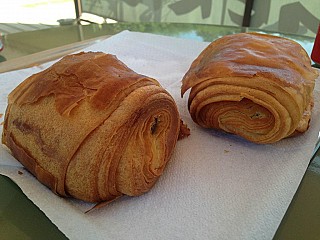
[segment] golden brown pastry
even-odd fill
[[[256,143],[274,143],[293,134],[306,131],[309,125],[313,100],[314,82],[318,72],[311,67],[309,57],[302,47],[297,43],[288,39],[269,35],[254,33],[240,33],[232,35],[225,36],[211,43],[194,61],[182,81],[181,95],[191,88],[188,103],[189,111],[194,121],[205,128],[213,128],[236,134]]]
[[[114,56],[109,54],[89,52],[67,56],[47,69],[28,78],[9,94],[2,139],[3,143],[8,146],[14,156],[41,182],[49,187],[54,192],[62,196],[69,196],[91,202],[110,201],[122,195],[136,196],[147,192],[155,183],[162,173],[173,151],[179,135],[180,123],[180,117],[174,100],[160,85],[156,80],[136,73],[130,69]]]

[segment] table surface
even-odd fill
[[[37,65],[60,57],[125,30],[151,33],[210,42],[223,35],[241,32],[253,31],[266,32],[260,30],[236,27],[192,24],[166,23],[116,23],[114,24],[99,24],[62,26],[41,30],[16,33],[3,36],[4,50],[0,52],[0,72],[4,72]],[[42,239],[50,237],[50,239],[67,239],[51,221],[46,217],[44,213],[27,198],[16,184],[7,177],[0,175],[0,239]],[[320,219],[320,152],[315,151],[314,157],[310,160],[310,164],[300,185],[273,239],[320,239],[320,229],[318,225]],[[314,41],[312,37],[267,32],[268,33],[286,37],[294,40],[300,43],[310,55]]]

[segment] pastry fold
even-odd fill
[[[41,182],[50,188],[55,193],[62,196],[69,196],[91,202],[101,202],[110,201],[122,195],[136,196],[148,192],[162,174],[175,146],[179,134],[180,124],[180,119],[176,104],[167,91],[163,89],[156,80],[136,73],[112,55],[99,52],[87,52],[67,56],[47,69],[28,78],[10,93],[5,118],[2,140],[4,144],[8,146],[14,156]]]
[[[294,41],[280,37],[256,33],[240,33],[222,37],[208,45],[193,62],[182,80],[181,94],[183,95],[191,87],[188,100],[188,106],[192,119],[202,127],[220,129],[230,133],[237,134],[250,141],[257,143],[273,143],[294,134],[303,132],[308,129],[313,103],[313,91],[318,72],[312,68],[310,59],[302,47]]]

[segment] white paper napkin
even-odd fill
[[[133,198],[124,197],[101,209],[84,214],[93,205],[76,200],[61,198],[55,195],[32,176],[12,157],[4,147],[0,147],[0,173],[8,176],[18,184],[24,192],[52,221],[69,239],[220,239],[272,239],[290,203],[307,167],[317,139],[320,125],[320,90],[315,90],[316,100],[310,129],[304,134],[298,137],[283,140],[273,145],[259,145],[247,142],[235,136],[212,130],[205,130],[193,123],[187,110],[187,97],[180,99],[181,79],[193,60],[207,44],[190,40],[180,39],[149,34],[125,31],[84,50],[101,51],[114,54],[136,72],[155,78],[172,94],[176,101],[182,117],[191,130],[191,136],[178,142],[173,156],[163,175],[152,190],[143,196]],[[0,113],[4,113],[7,102],[6,96],[14,87],[28,76],[52,64],[48,63],[38,67],[0,74]],[[2,115],[0,122],[4,121]],[[17,172],[22,170],[23,174]]]

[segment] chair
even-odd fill
[[[318,0],[302,0],[298,1],[292,0],[283,0],[275,1],[267,0],[261,1],[253,0],[252,13],[249,22],[249,26],[255,28],[286,33],[296,34],[314,37],[317,31],[320,20],[319,15],[320,9],[320,5]]]
[[[246,26],[250,21],[250,16],[253,0],[200,0],[196,1],[192,0],[113,0],[74,0],[75,3],[76,13],[78,21],[87,20],[83,17],[84,13],[93,14],[108,19],[113,19],[120,22],[163,22],[186,23],[192,23],[211,24],[237,26]]]

